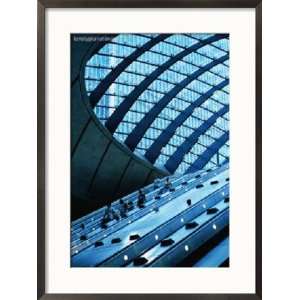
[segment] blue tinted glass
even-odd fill
[[[182,153],[183,158],[176,171],[178,173],[184,173],[206,150],[210,151],[211,145],[229,130],[229,112],[220,114],[214,119],[214,123],[204,127],[205,122],[229,104],[229,84],[210,95],[210,90],[229,78],[229,60],[216,65],[193,80],[185,80],[190,76],[215,60],[229,54],[229,39],[223,38],[205,45],[202,41],[213,38],[215,34],[173,34],[144,51],[136,52],[135,60],[132,61],[133,54],[141,48],[159,34],[147,34],[119,34],[103,46],[87,61],[84,73],[85,87],[88,96],[101,88],[102,82],[106,81],[106,88],[95,107],[94,111],[100,122],[105,125],[108,119],[117,111],[120,104],[129,101],[138,87],[140,91],[118,124],[113,134],[120,142],[124,142],[134,129],[139,126],[140,122],[151,115],[154,108],[164,98],[164,106],[151,121],[149,128],[145,130],[134,151],[139,157],[145,155],[153,143],[165,136],[164,131],[168,132],[173,127],[172,135],[160,150],[160,154],[155,161],[156,166],[163,167],[176,151],[183,151],[183,144],[199,127],[204,128],[196,142],[194,140],[187,153]],[[228,160],[229,144],[227,140],[216,154],[212,153],[210,160],[205,167],[214,166]],[[190,106],[199,99],[203,100],[200,106],[189,110]],[[107,84],[111,73],[115,73],[112,80]],[[167,94],[173,96],[163,98]]]

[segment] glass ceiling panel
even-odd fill
[[[176,133],[175,135],[173,135],[169,142],[169,144],[177,146],[181,145],[185,140],[185,138],[177,135]]]
[[[190,37],[194,39],[200,40],[204,40],[209,38],[215,35],[213,34],[209,34],[199,33],[201,34],[195,33],[191,33],[193,34],[185,34],[185,35]]]
[[[140,101],[144,101],[148,102],[153,103],[153,104],[158,102],[164,95],[165,94],[156,91],[146,90],[140,95],[139,99]]]
[[[188,63],[197,65],[202,67],[208,64],[213,61],[211,58],[198,54],[200,53],[193,52],[192,53],[184,57],[183,60],[184,61]]]
[[[178,165],[177,172],[182,174],[185,173],[190,166],[189,164],[188,164],[184,161],[183,160],[179,166]]]
[[[199,54],[207,56],[212,59],[217,59],[227,54],[228,53],[222,50],[217,48],[210,45],[205,45],[207,46],[202,47],[196,52],[199,53]]]
[[[156,66],[141,62],[137,61],[134,61],[129,65],[125,71],[127,70],[127,71],[144,75],[148,75],[152,73],[158,66]]]
[[[229,69],[228,71],[228,66],[227,66],[223,63],[224,64],[219,64],[210,69],[210,71],[224,78],[228,79],[228,77],[229,73],[228,75]]]
[[[190,102],[180,99],[175,97],[176,98],[174,98],[169,102],[168,106],[174,109],[179,111],[183,111],[185,109],[190,105]]]
[[[227,121],[224,117],[221,117],[217,118],[217,119],[215,123],[215,126],[219,128],[224,131],[224,132],[229,130],[229,124],[228,119]]]
[[[162,156],[161,154],[155,163],[156,166],[160,167],[164,166],[164,165],[169,158],[169,156],[162,154]]]
[[[113,39],[114,42],[134,47],[140,47],[144,44],[150,40],[150,38],[145,36],[136,35],[132,34],[120,34]]]
[[[199,94],[199,93],[194,92],[186,88],[182,89],[177,95],[177,97],[182,99],[186,101],[191,103],[198,99],[200,95]]]
[[[115,81],[115,82],[120,83],[131,85],[136,85],[140,83],[141,81],[145,79],[145,76],[134,74],[132,73],[122,72]]]
[[[170,44],[170,43],[161,42],[151,48],[151,50],[168,56],[174,56],[183,50],[182,48],[175,45]]]
[[[229,85],[228,85],[226,86],[222,89],[222,90],[226,92],[228,95],[229,93]]]
[[[144,134],[133,151],[143,156],[152,144],[163,137],[162,132],[193,103],[215,86],[229,78],[229,61],[218,64],[191,81],[185,87],[181,84],[187,77],[207,65],[229,53],[229,38],[223,38],[206,45],[201,42],[216,35],[212,34],[192,34],[174,34],[162,40],[138,55],[134,61],[130,61],[128,57],[152,39],[158,36],[158,34],[119,34],[106,44],[94,55],[87,62],[84,73],[86,90],[88,97],[97,87],[101,88],[101,83],[124,60],[126,63],[120,73],[115,76],[114,82],[109,82],[109,86],[102,95],[95,107],[94,111],[100,121],[105,125],[107,120],[117,111],[120,104],[124,101],[128,101],[136,88],[141,86],[148,77],[157,72],[157,76],[148,84],[142,90],[117,125],[113,135],[121,142],[125,142],[127,138],[143,119],[149,117],[151,109],[169,92],[176,88],[176,94],[159,113]],[[200,127],[208,119],[229,103],[229,84],[221,90],[217,91],[209,98],[187,115],[161,150],[155,161],[155,165],[163,166],[174,153],[194,131]],[[229,130],[228,124],[229,114],[227,113],[221,117],[216,118],[214,124],[210,124],[205,133],[200,136],[197,143],[191,146],[190,152],[184,154],[183,159],[175,172],[182,173],[217,139]],[[219,151],[219,156],[213,156],[211,161],[206,165],[213,165],[228,158],[229,145],[224,145]],[[163,66],[177,55],[196,44],[200,45],[197,49],[179,59],[163,70]]]
[[[213,45],[220,49],[222,49],[224,51],[228,52],[229,50],[229,44],[228,39],[222,39],[220,40],[212,43],[212,45]]]
[[[194,80],[189,85],[188,84],[186,88],[190,89],[198,93],[197,95],[197,99],[198,98],[203,94],[207,92],[207,91],[211,89],[211,85],[209,85],[203,82],[199,82],[199,80]],[[205,80],[206,79],[205,76],[201,76],[197,79],[201,79]]]
[[[149,51],[147,51],[138,58],[138,60],[146,63],[157,64],[159,65],[165,63],[169,58],[169,56],[167,56],[153,52]]]
[[[189,47],[194,44],[198,42],[198,41],[188,36],[179,34],[175,34],[170,37],[166,39],[166,41],[175,44],[177,46],[182,47],[184,48]]]
[[[213,86],[220,84],[224,79],[223,78],[219,76],[214,74],[214,73],[207,71],[198,77],[198,80],[203,81],[210,85],[210,87]],[[199,85],[201,85],[200,83]]]
[[[219,111],[220,109],[224,107],[224,105],[216,101],[211,98],[207,99],[202,105],[203,108],[205,108],[210,111],[215,112]]]
[[[202,154],[206,149],[206,147],[197,142],[197,144],[196,142],[192,148],[191,148],[190,152],[191,152],[198,156]]]
[[[164,72],[158,77],[158,79],[165,80],[171,83],[177,83],[185,79],[187,76],[180,74],[180,73],[169,70],[168,70]]]
[[[229,97],[228,93],[225,92],[221,90],[217,90],[219,91],[214,92],[213,96],[211,97],[215,100],[223,104],[229,104]]]
[[[219,152],[223,157],[228,158],[229,156],[229,146],[225,144],[226,145],[222,146],[219,150]]]
[[[171,66],[171,70],[176,71],[183,74],[188,75],[189,75],[196,71],[199,67],[193,65],[189,63],[187,63],[183,61],[179,61],[177,62]]]
[[[157,91],[164,94],[168,92],[170,90],[176,85],[169,83],[168,83],[164,81],[159,80],[155,80],[149,87],[150,91],[151,90]]]

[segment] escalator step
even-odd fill
[[[95,243],[95,247],[99,247],[104,245],[105,244],[101,241],[96,241]]]
[[[160,244],[161,244],[162,247],[166,247],[171,245],[174,244],[174,240],[172,239],[166,239],[162,240]]]
[[[136,240],[140,238],[140,235],[136,234],[132,235],[130,235],[129,240]]]
[[[220,210],[218,208],[214,207],[212,208],[208,208],[207,210],[207,214],[214,214],[218,212]]]
[[[193,229],[197,227],[198,225],[198,223],[194,221],[195,222],[190,222],[185,225],[185,228],[188,229]]]
[[[144,257],[137,257],[139,258],[135,258],[133,261],[134,266],[140,266],[145,264],[149,261]]]
[[[120,243],[121,241],[121,239],[119,238],[115,238],[111,240],[112,245],[113,244]]]
[[[81,237],[80,235],[80,240],[82,241],[86,241],[87,240],[87,236],[86,235],[82,235]]]
[[[213,185],[218,184],[220,182],[217,180],[213,180],[215,181],[211,181],[210,184]]]

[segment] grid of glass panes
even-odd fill
[[[198,59],[194,61],[186,63],[183,60],[176,63],[169,69],[165,70],[156,80],[154,80],[140,96],[127,113],[128,117],[123,119],[122,123],[130,119],[130,115],[137,116],[136,112],[144,115],[166,94],[189,75],[199,69],[199,66],[203,66],[213,60],[198,54]],[[189,86],[180,93],[175,101],[173,101],[164,109],[169,111],[163,111],[155,122],[146,133],[144,139],[146,140],[141,140],[136,149],[136,151],[144,152],[145,149],[153,142],[152,133],[153,129],[157,129],[164,130],[163,125],[169,124],[164,120],[169,118],[173,119],[185,108],[193,101],[201,95],[200,92],[206,92],[208,88],[213,86],[225,78],[222,77],[210,72],[205,72],[201,78],[201,76],[195,81],[199,84],[193,83],[193,86]],[[175,54],[175,55],[194,44],[199,42],[199,40],[194,38],[194,39],[184,35],[173,35],[164,41],[159,43],[148,51],[143,54],[144,63],[149,63],[150,60],[153,64],[157,63],[152,58],[154,53],[156,58],[158,55],[166,57],[169,59]],[[120,133],[124,135],[127,132],[123,132],[121,122],[114,135],[118,137]],[[177,103],[178,111],[174,110],[174,102]],[[141,120],[140,115],[136,120],[136,124]],[[209,37],[209,35],[203,35],[202,40]],[[176,44],[173,42],[179,40]],[[227,68],[225,64],[223,68]],[[173,66],[175,70],[171,70]],[[139,61],[140,57],[136,60]],[[206,80],[208,84],[205,83]]]
[[[175,152],[177,145],[174,148],[173,142],[177,137],[179,135],[185,139],[192,134],[194,130],[198,128],[208,119],[224,107],[224,104],[228,104],[228,93],[227,96],[227,100],[222,104],[216,101],[211,98],[205,101],[201,107],[197,107],[193,112],[190,117],[188,117],[182,125],[178,127],[175,133],[168,143],[168,145],[163,148],[160,155],[157,159],[157,165],[164,164],[166,159]],[[205,146],[209,146],[212,142],[220,137],[224,132],[228,130],[228,121],[222,117],[216,119],[216,121],[205,133],[205,135],[211,138],[208,145],[205,139],[204,143]],[[190,157],[184,157],[183,161],[189,164],[191,164]],[[182,168],[178,169],[181,170]]]
[[[176,171],[177,173],[185,172],[188,168],[194,161],[197,158],[217,139],[221,137],[224,132],[228,131],[228,113],[221,117],[217,118],[216,122],[202,135],[198,139],[198,140],[191,149],[188,154],[185,155],[181,163]],[[228,152],[229,146],[227,143],[225,147],[224,145],[219,152],[219,159],[218,164],[221,164],[228,158],[229,154]],[[173,145],[174,142],[178,137],[177,133],[184,134],[185,130],[179,127],[174,135],[168,144]],[[165,162],[165,153],[163,153],[163,160],[159,157],[157,161],[159,162],[158,165]],[[185,138],[182,138],[181,142],[176,144],[176,148],[177,147],[184,142]]]
[[[85,69],[85,85],[88,96],[114,68],[123,60],[139,48],[156,36],[155,35],[125,34],[117,35],[117,36],[107,43],[94,55],[91,58],[87,63]],[[114,112],[116,107],[120,104],[128,93],[133,90],[134,86],[144,79],[145,76],[133,74],[127,72],[123,72],[114,83],[111,84],[94,109],[95,113],[101,122],[105,122],[110,115]]]
[[[191,89],[184,89],[178,94],[176,98],[172,99],[166,107],[162,111],[152,124],[150,128],[146,132],[144,138],[148,140],[151,135],[153,128],[157,128],[161,132],[170,124],[170,120],[174,120],[180,113],[190,105],[197,99],[202,96],[201,92],[204,93],[208,90],[205,84],[201,84],[197,79],[192,82],[193,86],[188,87]],[[189,128],[195,129],[200,126],[203,122],[215,112],[222,108],[224,105],[215,100],[209,99],[211,100],[205,102],[205,109],[200,108],[202,112],[202,118],[198,116],[192,116],[182,125],[186,128],[184,136],[189,132]],[[166,155],[170,155],[174,152],[174,148],[170,142],[163,150],[162,148],[161,155],[166,159]],[[143,138],[138,145],[136,149],[137,151],[145,149]],[[158,164],[162,164],[164,160],[159,158]],[[219,77],[211,73],[211,74],[217,78],[221,78]],[[213,82],[210,82],[211,86],[213,86]],[[156,135],[153,140],[157,138],[158,135]],[[209,101],[212,104],[208,105]],[[217,85],[220,81],[216,82]],[[164,120],[168,120],[167,122]],[[199,89],[196,91],[194,90]],[[139,101],[135,102],[138,103]],[[196,83],[197,81],[198,85]]]
[[[135,86],[139,84],[144,78],[152,72],[160,65],[173,56],[174,54],[184,50],[184,47],[178,47],[167,40],[158,44],[148,51],[143,54],[135,61],[117,78],[116,83],[109,88],[105,96],[112,97],[116,95],[119,96],[118,102],[110,101],[110,103],[117,105],[123,100],[125,96],[129,94]],[[113,69],[124,58],[124,54],[130,55],[137,44],[137,40],[144,37],[140,36],[134,36],[134,40],[126,43],[127,39],[130,35],[119,35],[109,43],[103,47],[95,57],[95,61],[91,60],[88,64],[89,67],[92,64],[94,68],[98,64],[101,57],[104,65],[91,75],[91,70],[87,67],[87,88],[89,94],[109,72],[108,68]],[[162,75],[158,80],[153,82],[149,88],[150,92],[152,88],[156,91],[166,92],[173,87],[173,83],[177,82],[186,76],[177,72],[169,71]],[[198,58],[199,64],[195,66],[191,64],[186,64],[187,68],[195,70],[199,65],[204,64],[205,57],[199,55]],[[179,44],[186,40],[185,46],[189,44],[187,42],[193,39],[182,35],[174,35],[171,37],[174,41],[174,37],[180,40]],[[106,107],[107,103],[104,99],[100,99],[98,107]],[[110,60],[108,56],[110,49],[113,54]],[[203,40],[211,36],[209,35],[203,35],[202,40]],[[119,47],[124,47],[126,51],[125,52]],[[105,121],[102,113],[101,120]],[[141,41],[141,44],[146,42],[148,41]],[[94,110],[99,112],[99,108]],[[199,41],[193,38],[195,42]],[[110,110],[108,111],[112,113],[114,111]],[[161,53],[157,53],[157,51],[161,51]],[[99,75],[100,71],[103,72]]]
[[[114,110],[104,108],[113,106],[117,107],[124,98],[137,85],[159,65],[169,59],[171,56],[156,53],[156,47],[165,51],[172,51],[172,54],[180,48],[173,44],[173,46],[167,38],[166,42],[162,42],[143,54],[134,62],[116,79],[116,84],[112,84],[105,95],[99,102],[95,109],[96,114],[98,115],[100,120],[104,122]],[[113,68],[123,59],[134,51],[134,49],[150,40],[149,38],[141,35],[134,35],[122,34],[113,39],[112,42],[108,43],[88,62],[86,70],[86,83],[88,94],[92,91],[109,72]],[[163,92],[172,87],[171,83],[177,82],[185,77],[177,72],[169,71],[162,75],[159,81],[155,82],[149,88],[165,85]],[[169,38],[173,41],[178,39],[178,45],[183,44],[188,45],[191,40],[198,42],[198,39],[182,35],[174,35]],[[195,66],[189,65],[195,68],[206,63],[206,57],[198,55],[198,64]],[[203,40],[210,37],[212,35],[197,35]],[[105,99],[106,97],[113,98],[108,101]],[[104,112],[100,113],[102,107]],[[103,61],[102,66],[100,61]],[[116,100],[116,95],[118,99]]]
[[[206,83],[196,80],[192,81],[188,88],[183,89],[177,94],[176,98],[172,99],[169,103],[154,122],[154,123],[158,124],[161,119],[174,120],[178,115],[181,112],[185,109],[215,85],[219,83],[225,79],[220,79],[220,77],[209,72],[205,72],[202,77],[200,76],[202,80],[207,80]],[[210,105],[206,105],[206,110],[202,109],[207,112],[206,115],[209,116],[223,107],[223,104],[216,101],[212,100]],[[193,116],[184,124],[188,127],[196,128],[201,125],[202,121],[208,118],[196,118]],[[149,135],[148,131],[151,132],[156,125],[152,124],[146,133],[145,138]],[[136,150],[143,149],[143,141],[141,141]],[[161,151],[163,156],[170,150],[166,149]],[[160,130],[162,131],[167,127],[159,126]],[[207,73],[211,74],[213,76],[207,76]],[[164,122],[167,126],[170,122]],[[162,161],[159,162],[162,163]]]
[[[172,57],[194,44],[213,36],[212,34],[182,34],[174,35],[159,43],[141,56],[127,67],[111,85],[95,108],[95,113],[104,124],[119,105],[130,92],[157,68]],[[216,59],[228,54],[228,39],[224,39],[205,46],[186,56],[161,74],[139,97],[118,127],[114,135],[123,142],[128,135],[149,110],[170,90],[195,71]],[[209,89],[219,83],[228,78],[228,60],[223,63],[217,65],[193,81],[174,98],[160,114],[148,130],[136,149],[140,154],[144,154],[153,142],[177,115]],[[106,45],[88,62],[86,69],[86,87],[88,94],[97,87],[109,72],[136,49],[151,39],[155,35],[136,35],[120,34]],[[160,156],[156,162],[163,165],[176,148],[196,126],[201,124],[203,120],[194,115],[183,126],[182,136],[175,134],[167,146],[163,148]],[[214,97],[214,106],[206,107],[207,114],[216,112],[218,103],[228,103],[228,87]]]

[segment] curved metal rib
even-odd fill
[[[218,151],[228,140],[229,138],[229,132],[226,132],[204,151],[202,155],[196,160],[194,162],[187,170],[186,173],[193,172],[197,171],[203,168]]]
[[[98,85],[95,89],[91,94],[90,97],[90,102],[93,109],[97,104],[99,100],[102,97],[109,87],[122,72],[133,62],[140,56],[150,49],[158,43],[172,35],[170,34],[161,34],[147,42],[136,50],[130,55],[122,60],[122,62],[115,67]]]
[[[160,113],[177,94],[202,74],[209,70],[215,66],[229,59],[229,55],[227,54],[218,59],[214,60],[203,67],[197,70],[172,88],[169,92],[162,97],[157,104],[153,106],[151,110],[142,119],[133,130],[127,137],[125,144],[133,151],[137,145],[140,141],[149,127],[156,118]]]
[[[153,143],[149,148],[145,154],[145,157],[152,163],[154,163],[160,153],[162,148],[167,144],[174,134],[177,128],[183,124],[193,112],[196,107],[200,107],[206,100],[212,96],[214,92],[221,89],[229,84],[229,80],[224,80],[219,84],[213,87],[204,94],[202,95],[177,116],[160,135]],[[204,121],[204,126],[210,119],[214,119],[212,117],[205,122]],[[211,126],[209,124],[207,128]],[[195,131],[199,132],[199,129]],[[228,112],[228,107],[227,110]]]
[[[168,160],[165,165],[166,169],[170,171],[172,174],[176,170],[183,159],[184,155],[188,153],[197,142],[200,136],[206,132],[210,127],[214,125],[215,121],[220,117],[227,113],[229,109],[229,105],[225,105],[224,107],[220,109],[217,113],[214,114],[208,119],[197,129],[189,136],[187,138],[176,150],[173,154]]]
[[[126,114],[130,109],[130,108],[138,98],[148,87],[151,83],[155,80],[165,71],[178,61],[189,54],[207,45],[217,41],[228,37],[228,34],[217,34],[205,40],[197,43],[179,53],[154,70],[151,74],[146,77],[140,84],[136,86],[134,90],[126,96],[126,97],[106,122],[106,126],[111,133],[114,133],[119,124],[123,119]]]

